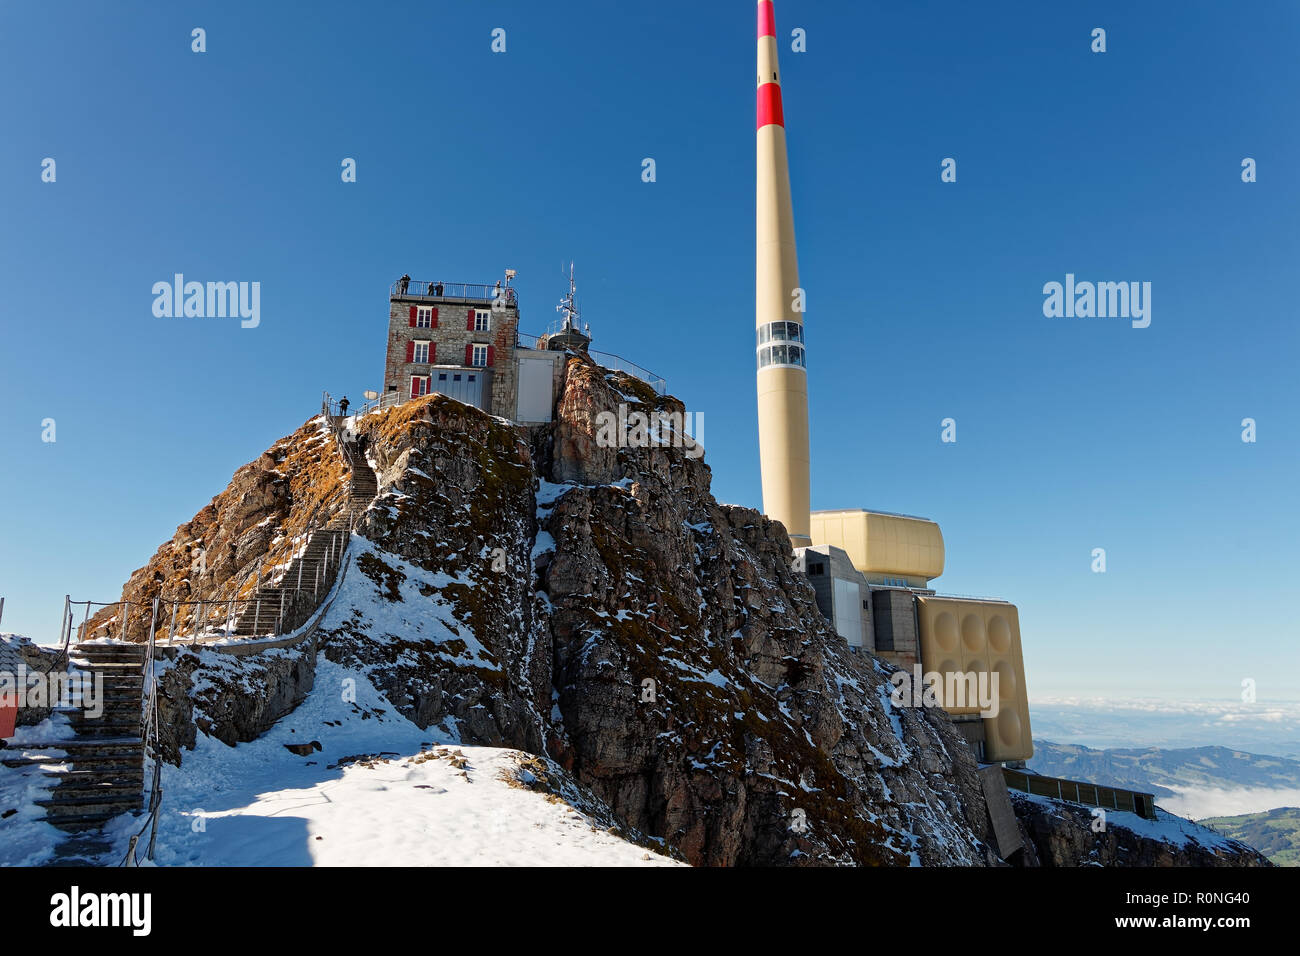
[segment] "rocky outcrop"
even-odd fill
[[[300,704],[313,687],[317,649],[314,637],[310,636],[290,648],[270,648],[254,655],[238,656],[215,650],[182,648],[160,649],[163,655],[157,666],[160,757],[179,766],[184,750],[194,748],[199,731],[228,745],[255,739]]]
[[[638,380],[570,356],[554,423],[523,428],[437,394],[361,418],[354,425],[379,481],[379,494],[355,526],[341,582],[310,643],[247,658],[182,650],[163,671],[160,705],[167,757],[180,760],[201,731],[229,743],[252,738],[296,705],[312,684],[318,652],[379,690],[397,710],[441,741],[522,749],[550,760],[611,809],[621,824],[701,865],[982,865],[994,862],[983,794],[970,750],[941,709],[896,708],[889,702],[888,665],[869,655],[853,655],[818,611],[810,583],[791,569],[792,553],[784,528],[751,509],[718,504],[700,450],[680,440],[682,405]],[[342,465],[317,419],[249,466],[126,585],[132,601],[181,591],[210,600],[232,592],[264,556],[273,566],[312,517],[343,503]],[[1184,859],[1117,831],[1100,850],[1089,829],[1025,814],[1020,824],[1032,842],[1017,859],[1065,865],[1095,852],[1110,861]],[[206,570],[194,564],[198,544],[208,552]]]
[[[59,648],[52,648],[36,644],[26,637],[14,634],[0,634],[0,669],[8,674],[14,686],[20,686],[18,676],[25,669],[28,685],[47,680],[50,671],[63,671],[66,666],[66,654]],[[34,726],[49,717],[53,711],[53,703],[46,706],[29,706],[30,700],[24,697],[17,711],[16,726]]]
[[[1255,867],[1272,865],[1262,854],[1245,844],[1157,808],[1157,820],[1148,820],[1128,812],[1112,811],[1099,818],[1089,806],[1011,791],[1012,804],[1025,837],[1032,845],[1040,865],[1054,867],[1101,866],[1150,867]]]
[[[347,584],[322,626],[322,650],[330,659],[363,672],[409,718],[467,743],[511,746],[551,756],[608,803],[628,826],[666,840],[696,864],[848,863],[895,864],[986,863],[986,814],[972,758],[942,712],[893,711],[887,701],[884,664],[852,654],[821,618],[806,580],[790,571],[792,555],[784,529],[749,509],[720,506],[710,495],[710,471],[697,452],[669,444],[619,446],[600,437],[601,413],[681,414],[682,406],[638,381],[572,357],[554,424],[529,432],[437,395],[362,421],[382,493],[358,526]]]
[[[439,394],[364,419],[359,423],[382,491],[358,524],[345,587],[323,625],[323,650],[330,659],[361,671],[405,715],[421,726],[437,726],[454,740],[542,752],[550,705],[548,644],[534,593],[531,551],[535,528],[535,477],[529,443],[517,428]]]
[[[320,418],[314,418],[236,472],[229,486],[163,544],[146,565],[133,573],[123,589],[121,602],[128,602],[125,632],[117,607],[107,607],[91,618],[81,639],[108,637],[140,642],[148,639],[152,600],[160,597],[164,603],[204,600],[210,603],[251,596],[260,568],[269,582],[290,563],[291,553],[311,526],[319,527],[346,504],[347,490],[344,461]],[[177,630],[184,634],[192,608],[181,608]],[[171,623],[166,615],[157,625],[160,638]]]
[[[545,512],[543,527],[555,543],[540,586],[548,598],[560,729],[556,754],[633,826],[666,838],[696,864],[825,863],[983,863],[987,822],[973,761],[944,714],[890,708],[883,666],[870,657],[855,657],[821,617],[807,580],[791,571],[792,554],[784,528],[750,509],[721,506],[709,494],[710,472],[704,461],[673,445],[609,448],[596,441],[601,412],[671,416],[682,411],[675,399],[658,397],[645,384],[572,360],[557,423],[557,466],[569,459],[567,474],[587,484],[565,490]]]

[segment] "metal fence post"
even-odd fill
[[[178,602],[174,599],[169,630],[168,646],[172,645],[175,631],[175,625],[178,606]]]

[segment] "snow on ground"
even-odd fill
[[[1168,812],[1156,806],[1157,819],[1151,820],[1134,813],[1106,808],[1106,826],[1126,828],[1142,837],[1165,842],[1177,846],[1197,844],[1212,850],[1218,848],[1235,851],[1237,844],[1220,833]],[[1062,806],[1062,802],[1050,797],[1028,794],[1022,791],[1015,791],[1015,796],[1051,807],[1054,811]]]
[[[0,865],[37,865],[51,858],[55,844],[63,839],[66,834],[43,821],[45,810],[33,801],[47,798],[55,781],[41,772],[38,767],[11,768],[0,764],[0,814],[16,811],[0,820]],[[10,759],[35,754],[58,756],[60,752],[27,750],[23,744],[33,742],[50,742],[67,738],[74,735],[66,716],[57,714],[35,725],[19,727],[0,752],[0,759]]]
[[[338,865],[623,866],[677,865],[672,860],[604,830],[596,806],[581,811],[544,793],[506,783],[503,773],[529,780],[534,776],[519,764],[537,760],[517,751],[461,745],[415,726],[400,715],[363,678],[322,658],[318,665],[315,689],[299,707],[256,741],[231,747],[200,734],[197,750],[185,754],[182,768],[163,768],[164,795],[155,862],[161,865],[246,866]],[[115,846],[104,862],[120,860],[142,820],[124,815],[108,825]],[[310,755],[300,757],[284,745],[309,745]]]

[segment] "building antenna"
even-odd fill
[[[576,305],[576,286],[574,264],[571,260],[569,271],[569,291],[556,308],[557,311],[564,315],[563,332],[578,331],[580,312]]]

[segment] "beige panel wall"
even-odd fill
[[[1001,602],[917,596],[922,668],[927,672],[935,671],[943,675],[954,672],[998,675],[998,714],[984,719],[987,761],[1029,760],[1033,751],[1018,614],[1016,606]],[[979,714],[979,706],[960,706],[945,696],[940,703],[953,714]]]

